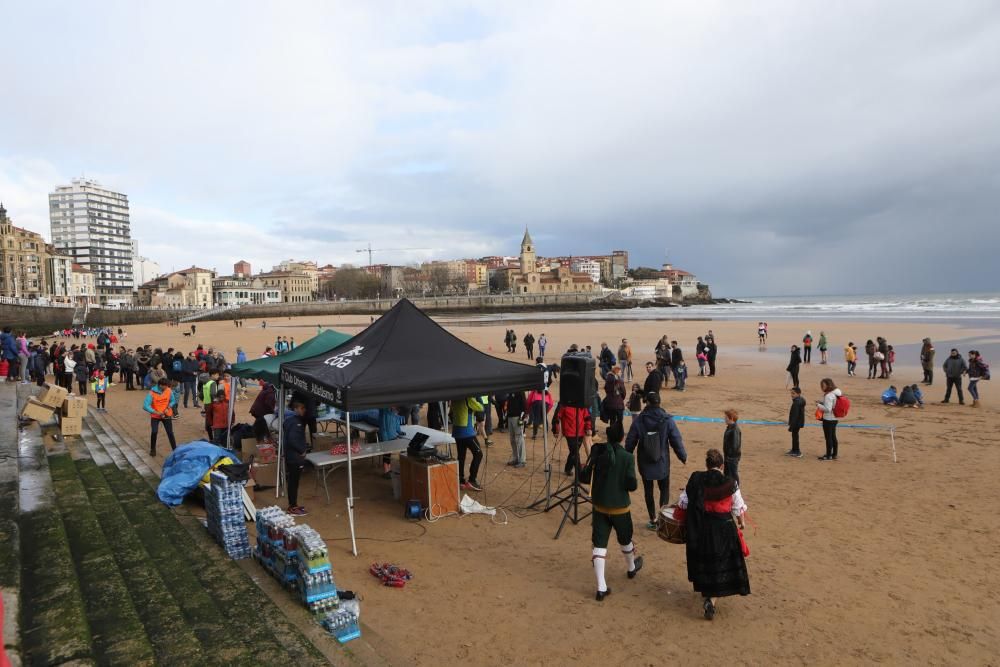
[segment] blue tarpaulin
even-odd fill
[[[178,447],[165,460],[157,493],[160,500],[168,506],[179,506],[188,494],[196,488],[205,474],[222,458],[229,457],[236,463],[240,462],[235,452],[204,441],[195,441]]]

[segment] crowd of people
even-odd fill
[[[687,390],[688,368],[679,342],[664,334],[650,351],[641,385],[633,373],[634,350],[626,337],[614,349],[603,341],[595,355],[589,345],[571,345],[566,353],[592,357],[599,389],[590,405],[555,404],[549,391],[507,392],[454,400],[442,411],[438,404],[427,404],[426,420],[431,428],[450,429],[456,444],[461,489],[474,492],[483,490],[480,478],[484,446],[491,446],[494,433],[507,433],[511,453],[506,465],[516,469],[527,466],[525,441],[550,425],[554,436],[567,442],[564,474],[589,485],[594,506],[592,544],[598,601],[610,594],[604,564],[612,531],[625,557],[628,577],[633,579],[644,565],[634,543],[628,493],[642,487],[647,529],[656,530],[659,508],[669,503],[671,457],[686,465],[688,458],[680,428],[661,403],[663,389]],[[0,336],[0,352],[8,381],[44,383],[48,378],[78,395],[97,394],[97,410],[106,410],[108,388],[123,383],[126,391],[147,391],[142,407],[150,419],[150,455],[156,455],[159,430],[165,431],[172,450],[177,446],[172,424],[188,409],[201,409],[207,439],[225,447],[232,422],[230,363],[220,352],[200,344],[186,352],[172,348],[128,347],[124,330],[73,328],[34,342],[6,328]],[[677,503],[686,515],[688,570],[693,585],[704,597],[705,618],[713,618],[719,596],[750,593],[741,531],[746,507],[741,490],[742,435],[738,410],[727,409],[721,448],[708,450],[704,470],[691,475]],[[266,436],[278,418],[283,422],[289,511],[299,516],[307,512],[297,501],[299,481],[316,427],[316,401],[295,393],[282,415],[273,385],[263,384],[250,410],[257,435]],[[799,367],[811,363],[813,343],[819,350],[819,364],[827,364],[829,341],[823,330],[816,340],[807,330],[800,346],[793,344],[787,369],[792,381],[788,425],[792,443],[787,455],[801,459],[800,432],[806,425],[806,402],[799,384]],[[944,404],[956,389],[959,402],[964,404],[963,377],[974,406],[979,406],[978,382],[989,379],[989,367],[977,350],[970,350],[966,359],[954,348],[942,364],[947,384]],[[825,446],[821,461],[838,460],[837,426],[851,404],[832,378],[822,378],[815,416],[822,424]],[[378,425],[380,436],[392,440],[394,428],[420,420],[422,405],[386,407],[356,418]],[[519,341],[550,384],[558,378],[559,364],[545,365],[546,336],[529,333],[519,340],[513,329],[505,331],[506,349],[514,354]],[[866,342],[870,379],[890,379],[896,354],[883,336]],[[696,339],[695,352],[701,377],[717,376],[717,338],[711,330]],[[923,407],[924,395],[916,383],[898,390],[893,385],[881,395],[885,405]],[[933,384],[935,348],[928,337],[919,351],[924,385]],[[295,350],[295,339],[279,335],[261,356],[275,356]],[[848,376],[855,376],[858,349],[851,341],[844,348]],[[606,443],[592,443],[601,423],[606,424]],[[767,342],[767,322],[758,323],[759,343]],[[236,364],[247,360],[247,355],[237,347]]]

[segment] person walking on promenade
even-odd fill
[[[527,355],[528,360],[534,360],[534,350],[535,338],[529,331],[525,336],[523,340],[524,345],[526,349]]]
[[[935,350],[930,338],[923,338],[920,354],[920,360],[923,373],[923,384],[929,385],[933,385],[934,362]]]
[[[637,461],[643,484],[645,502],[649,521],[646,527],[653,531],[656,527],[656,506],[654,506],[653,485],[655,481],[659,491],[659,507],[669,502],[669,476],[670,468],[669,449],[673,449],[675,456],[684,464],[688,458],[680,432],[672,416],[660,407],[660,396],[656,392],[647,395],[645,408],[633,421],[626,440],[625,450],[632,454],[638,449]]]
[[[969,393],[973,400],[972,407],[976,408],[980,407],[978,385],[980,380],[988,381],[990,378],[989,365],[982,358],[978,350],[969,350],[968,371],[969,380],[968,389]]]
[[[957,389],[959,404],[964,404],[964,398],[962,386],[962,376],[968,373],[968,366],[957,349],[952,348],[949,357],[943,362],[943,369],[946,380],[946,392],[942,403],[949,404],[953,386]]]
[[[788,429],[791,434],[792,448],[786,455],[798,458],[803,457],[800,448],[799,432],[805,425],[805,400],[799,387],[795,386],[790,389],[792,401],[789,412],[788,421]]]
[[[807,331],[802,341],[803,342],[802,351],[802,359],[803,363],[810,364],[811,362],[811,352],[813,339],[811,331]]]
[[[821,355],[821,365],[824,365],[828,363],[827,350],[828,352],[828,343],[826,335],[824,331],[820,331],[820,337],[818,343],[819,350]]]
[[[824,461],[837,460],[838,452],[838,443],[836,429],[839,418],[835,415],[834,410],[837,400],[842,394],[831,378],[824,378],[819,385],[824,394],[823,401],[817,404],[817,408],[822,412],[822,425],[826,447],[826,454],[817,458]]]
[[[798,346],[793,344],[791,347],[790,356],[790,360],[786,370],[790,375],[791,379],[791,384],[794,388],[799,386],[799,370],[802,360]]]

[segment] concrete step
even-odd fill
[[[99,664],[120,665],[154,665],[154,651],[137,612],[122,574],[118,568],[113,550],[101,527],[94,508],[78,473],[74,460],[80,453],[73,442],[62,442],[48,445],[48,461],[56,503],[62,517],[91,632],[92,651]]]
[[[118,484],[117,469],[101,445],[95,441],[91,433],[86,433],[78,446],[86,448],[90,457],[76,456],[77,470],[100,522],[101,528],[114,546],[115,559],[154,651],[157,665],[185,665],[204,660],[208,655],[189,623],[175,597],[178,586],[177,567],[176,561],[168,574],[169,586],[126,514],[124,507],[134,493],[129,485]],[[215,610],[208,612],[214,616]]]
[[[270,661],[286,659],[301,664],[326,664],[326,660],[235,562],[228,560],[197,517],[191,515],[182,507],[172,510],[150,495],[150,488],[158,481],[145,461],[146,457],[135,450],[142,446],[113,431],[106,414],[94,413],[86,418],[87,428],[104,448],[122,476],[130,480],[137,496],[152,497],[152,503],[146,506],[152,524],[180,550],[204,589],[223,611],[229,629],[261,664],[276,664]]]
[[[19,457],[18,462],[20,515],[19,520],[21,575],[20,605],[21,609],[21,654],[25,665],[73,664],[97,664],[92,650],[91,631],[67,536],[59,510],[54,501],[54,491],[47,458],[37,425],[18,432]],[[12,428],[17,421],[2,419],[7,428]]]

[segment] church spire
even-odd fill
[[[533,245],[533,242],[528,231],[527,226],[521,244],[522,248]]]

